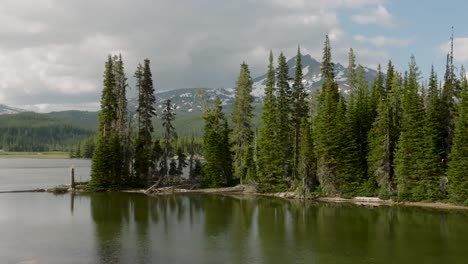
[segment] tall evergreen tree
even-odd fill
[[[387,80],[387,97],[379,102],[377,112],[377,116],[369,133],[369,152],[367,157],[369,176],[369,184],[375,183],[379,188],[378,195],[382,197],[387,197],[396,193],[396,182],[393,168],[395,147],[399,137],[399,122],[395,122],[400,119],[400,95],[401,89],[399,76],[395,73],[391,73],[392,80]]]
[[[314,152],[314,145],[313,143],[311,125],[307,117],[302,117],[300,132],[300,138],[298,146],[299,146],[298,167],[298,177],[301,182],[301,186],[304,194],[312,190],[316,187],[316,160]]]
[[[363,185],[367,180],[367,165],[366,158],[368,151],[368,134],[372,124],[372,110],[370,105],[369,92],[368,86],[364,76],[364,69],[360,64],[356,71],[356,88],[350,94],[346,124],[342,131],[344,135],[343,141],[344,145],[342,148],[343,156],[342,164],[343,170],[341,173],[346,177],[344,184],[345,185],[343,192],[351,194],[358,194],[360,187],[364,192]]]
[[[277,76],[276,80],[277,80],[278,93],[277,97],[278,117],[277,123],[281,124],[278,128],[278,138],[282,145],[281,149],[282,159],[282,171],[283,179],[289,179],[291,170],[292,152],[293,151],[292,144],[292,134],[293,128],[291,120],[291,112],[292,92],[288,80],[288,75],[289,69],[286,61],[286,57],[281,52],[278,59]]]
[[[348,53],[348,82],[350,93],[352,94],[356,88],[357,84],[356,85],[357,81],[356,71],[357,67],[356,62],[356,57],[352,48],[351,47]]]
[[[293,156],[292,175],[294,180],[299,180],[298,172],[299,166],[299,159],[300,149],[299,145],[300,141],[300,135],[301,123],[304,117],[306,117],[308,112],[308,106],[306,100],[307,94],[304,87],[303,81],[302,64],[301,59],[302,55],[298,46],[296,58],[295,73],[294,82],[292,86],[292,113],[293,131],[294,129],[293,138]]]
[[[273,64],[273,53],[270,51],[268,68],[265,91],[265,95],[263,99],[263,105],[261,117],[261,123],[259,131],[258,146],[258,170],[259,178],[262,183],[268,183],[274,185],[282,181],[282,167],[281,142],[278,136],[279,125],[278,118],[277,98],[276,96],[277,90],[275,86],[275,70]]]
[[[161,174],[168,176],[169,174],[168,160],[175,154],[173,144],[177,138],[177,134],[173,124],[172,124],[175,118],[174,107],[172,104],[170,99],[167,99],[165,103],[161,117],[162,122],[162,126],[164,130],[163,143],[163,153],[161,163]]]
[[[400,199],[407,200],[419,200],[425,197],[425,190],[417,183],[422,179],[419,173],[418,160],[423,150],[423,141],[421,137],[423,134],[423,114],[422,101],[418,93],[418,69],[413,55],[410,60],[408,77],[402,99],[402,107],[401,132],[395,159],[395,170],[398,181],[398,195]]]
[[[113,62],[111,54],[109,55],[105,66],[102,95],[101,100],[101,110],[99,114],[99,124],[97,142],[92,161],[91,174],[91,185],[97,188],[103,188],[105,189],[120,182],[120,175],[122,168],[119,140],[116,128],[117,126],[117,115],[118,109],[115,88],[116,87]]]
[[[203,145],[203,154],[205,161],[202,169],[203,179],[203,184],[208,187],[215,187],[229,184],[231,182],[232,174],[232,154],[230,150],[229,137],[229,132],[228,124],[222,109],[221,100],[217,97],[212,108],[207,108],[203,115],[205,123]]]
[[[117,113],[116,128],[118,132],[119,139],[119,143],[121,147],[120,151],[122,155],[122,177],[125,178],[129,176],[131,164],[133,158],[132,155],[130,133],[130,129],[128,107],[128,102],[126,96],[126,91],[128,87],[122,56],[120,55],[113,55],[113,71],[115,79],[115,92]]]
[[[370,118],[373,122],[377,114],[377,108],[379,103],[381,99],[385,97],[384,76],[379,63],[377,73],[372,86],[371,93],[369,101],[369,103],[371,114]]]
[[[458,116],[455,125],[455,131],[453,141],[453,147],[449,157],[447,174],[448,178],[448,192],[450,200],[454,202],[468,204],[468,176],[467,172],[468,164],[468,81],[464,75],[461,82],[461,95],[460,102],[458,106]]]
[[[444,146],[444,154],[443,152],[444,163],[446,163],[451,150],[452,143],[454,135],[455,123],[455,119],[457,115],[456,102],[457,90],[461,89],[460,88],[459,82],[456,77],[454,72],[453,57],[453,32],[452,30],[451,43],[451,47],[450,51],[447,55],[446,68],[444,77],[444,81],[441,94],[442,108],[444,115],[443,122],[444,132],[443,130]]]
[[[443,140],[442,136],[443,130],[443,123],[442,108],[436,75],[433,67],[432,66],[429,82],[429,86],[427,104],[424,118],[423,131],[423,149],[418,158],[420,179],[419,186],[424,189],[424,198],[432,200],[437,199],[441,197],[441,193],[439,186],[444,172],[442,160],[443,148]]]
[[[393,65],[390,59],[387,65],[387,70],[385,82],[385,96],[386,98],[388,94],[391,89],[393,79],[394,79],[395,74],[395,70]]]
[[[325,82],[322,85],[322,91],[318,99],[316,114],[313,124],[313,131],[315,146],[315,151],[317,158],[317,176],[322,189],[325,195],[334,195],[338,193],[337,186],[337,168],[339,160],[339,153],[341,135],[339,129],[336,123],[337,111],[340,98],[337,85],[334,78],[333,64],[331,60],[331,49],[328,36],[326,36],[321,72]]]
[[[151,168],[155,166],[151,160],[151,148],[153,145],[152,138],[152,134],[154,131],[152,120],[156,115],[156,111],[154,105],[156,101],[153,84],[149,59],[144,59],[144,65],[139,64],[135,73],[136,85],[139,94],[137,111],[138,117],[138,137],[137,137],[135,150],[136,154],[134,164],[135,174],[138,180],[142,182],[147,181],[151,175]]]
[[[248,157],[248,152],[252,151],[253,137],[252,121],[253,115],[253,107],[252,105],[254,98],[251,93],[252,91],[252,81],[249,69],[247,64],[243,63],[241,65],[239,77],[236,83],[235,94],[232,116],[232,131],[233,129],[232,137],[234,157],[234,163],[233,165],[234,173],[233,177],[239,179],[241,184],[242,184],[247,175],[247,163],[251,162],[251,160],[247,160],[247,158],[253,159],[253,156]]]

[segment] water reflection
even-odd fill
[[[468,230],[464,227],[468,217],[467,212],[457,212],[410,208],[384,207],[370,209],[344,204],[323,204],[308,202],[285,201],[281,199],[244,196],[184,195],[149,197],[138,194],[121,194],[103,193],[90,195],[91,216],[95,227],[95,241],[96,259],[101,263],[368,263],[455,263],[468,258],[463,245],[468,241]],[[69,205],[73,208],[73,196]]]

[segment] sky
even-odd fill
[[[276,56],[282,51],[288,58],[293,57],[299,44],[303,54],[309,54],[320,61],[325,35],[330,35],[333,60],[346,66],[348,49],[353,47],[358,63],[375,68],[379,63],[385,67],[390,58],[400,71],[406,71],[410,55],[414,55],[423,76],[427,76],[432,64],[442,78],[452,26],[454,27],[455,47],[454,52],[456,68],[468,62],[468,29],[465,18],[468,7],[468,1],[444,0],[267,0],[92,0],[1,0],[0,5],[0,103],[35,111],[44,112],[72,109],[98,111],[104,65],[108,54],[122,54],[131,85],[136,64],[147,58],[151,60],[154,84],[157,90],[165,90],[196,87],[233,87],[243,60],[249,65],[253,78],[265,73],[270,49]]]

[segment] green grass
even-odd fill
[[[66,159],[70,158],[70,156],[68,152],[0,152],[0,158],[31,158],[52,159]]]

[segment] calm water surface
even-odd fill
[[[91,161],[89,160],[71,159],[40,159],[18,158],[0,158],[0,191],[11,190],[21,190],[39,188],[50,188],[62,184],[70,184],[70,167],[75,166],[75,180],[80,181],[89,180]]]
[[[142,194],[122,193],[71,194],[57,195],[45,193],[11,193],[0,195],[0,263],[43,263],[47,264],[88,263],[251,263],[279,264],[292,263],[468,263],[468,212],[410,208],[386,207],[369,208],[343,204],[304,203],[273,198],[243,196],[239,197],[216,195],[180,195],[157,197],[148,197]]]

